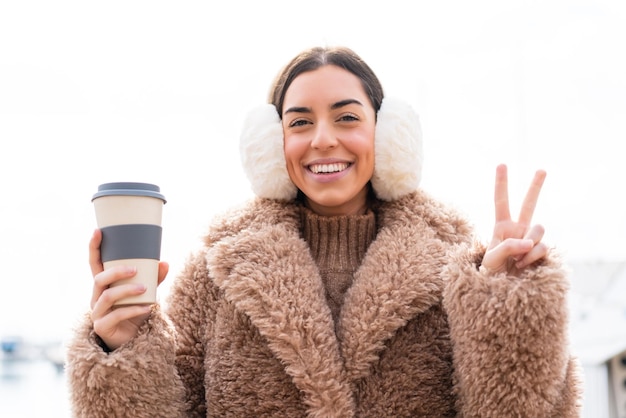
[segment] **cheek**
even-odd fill
[[[283,144],[283,151],[288,165],[297,164],[301,158],[304,151],[302,142],[285,136]]]
[[[374,170],[375,154],[375,145],[374,134],[367,132],[364,136],[360,137],[358,141],[354,143],[354,152],[358,154],[364,166],[363,168],[371,174],[372,174]]]
[[[369,131],[364,131],[350,137],[350,140],[345,142],[346,145],[350,150],[353,153],[360,156],[365,159],[374,158],[375,146],[374,133]]]

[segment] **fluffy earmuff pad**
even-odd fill
[[[252,191],[260,197],[278,200],[293,200],[297,195],[297,188],[291,181],[287,172],[283,146],[283,132],[281,122],[275,107],[270,104],[265,104],[254,109],[246,116],[240,138],[240,156],[244,171],[251,184]]]
[[[409,104],[397,99],[385,98],[378,113],[375,135],[375,168],[371,182],[377,197],[382,200],[393,201],[416,190],[420,184],[423,159],[422,132],[418,115]]]

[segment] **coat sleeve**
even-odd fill
[[[205,349],[207,336],[211,334],[215,316],[214,312],[217,298],[216,291],[209,277],[205,251],[200,251],[188,260],[183,271],[174,283],[171,289],[167,306],[168,315],[177,331],[176,365],[186,391],[186,417],[207,417],[207,410],[204,363],[206,354]]]
[[[88,314],[77,328],[68,346],[66,369],[73,416],[79,418],[129,417],[145,418],[162,416],[173,417],[182,417],[184,401],[184,389],[175,366],[175,358],[174,354],[175,340],[173,330],[165,319],[159,308],[155,306],[151,317],[140,330],[138,336],[113,352],[104,351],[93,329],[93,324]]]
[[[183,271],[173,283],[166,308],[167,315],[156,305],[147,323],[141,328],[137,337],[112,352],[106,352],[94,331],[91,318],[87,314],[76,330],[67,350],[67,374],[73,413],[76,418],[125,417],[147,418],[162,417],[206,417],[203,362],[204,356],[203,336],[208,332],[207,313],[211,298],[206,291],[208,276],[203,254],[199,252],[188,260]]]
[[[554,251],[539,263],[523,271],[520,277],[511,277],[503,273],[494,275],[479,269],[484,250],[479,244],[457,252],[445,270],[446,284],[444,292],[444,306],[447,312],[453,346],[455,390],[459,417],[552,417],[571,418],[580,416],[582,398],[579,365],[568,351],[568,311],[566,298],[568,289],[567,275]]]

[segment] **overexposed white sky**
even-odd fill
[[[422,118],[425,158],[422,187],[459,208],[474,220],[481,235],[488,240],[493,216],[492,194],[496,163],[508,163],[514,215],[536,168],[549,171],[534,220],[546,226],[546,240],[571,259],[618,260],[626,258],[626,204],[622,194],[626,170],[622,150],[626,135],[626,3],[620,0],[500,1],[349,1],[319,0],[314,2],[266,1],[24,1],[2,2],[0,6],[0,336],[13,333],[65,337],[78,316],[88,308],[92,282],[87,260],[87,242],[96,224],[90,199],[100,183],[112,181],[141,181],[157,183],[166,197],[162,258],[171,264],[170,282],[180,270],[188,253],[199,246],[199,239],[213,215],[252,196],[239,164],[238,143],[240,123],[249,109],[265,101],[271,80],[283,64],[301,49],[314,45],[347,45],[363,56],[380,76],[388,94],[411,103]]]

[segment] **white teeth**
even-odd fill
[[[344,170],[350,165],[347,163],[336,163],[332,164],[316,164],[309,167],[312,172],[316,173],[328,173],[339,172]]]

